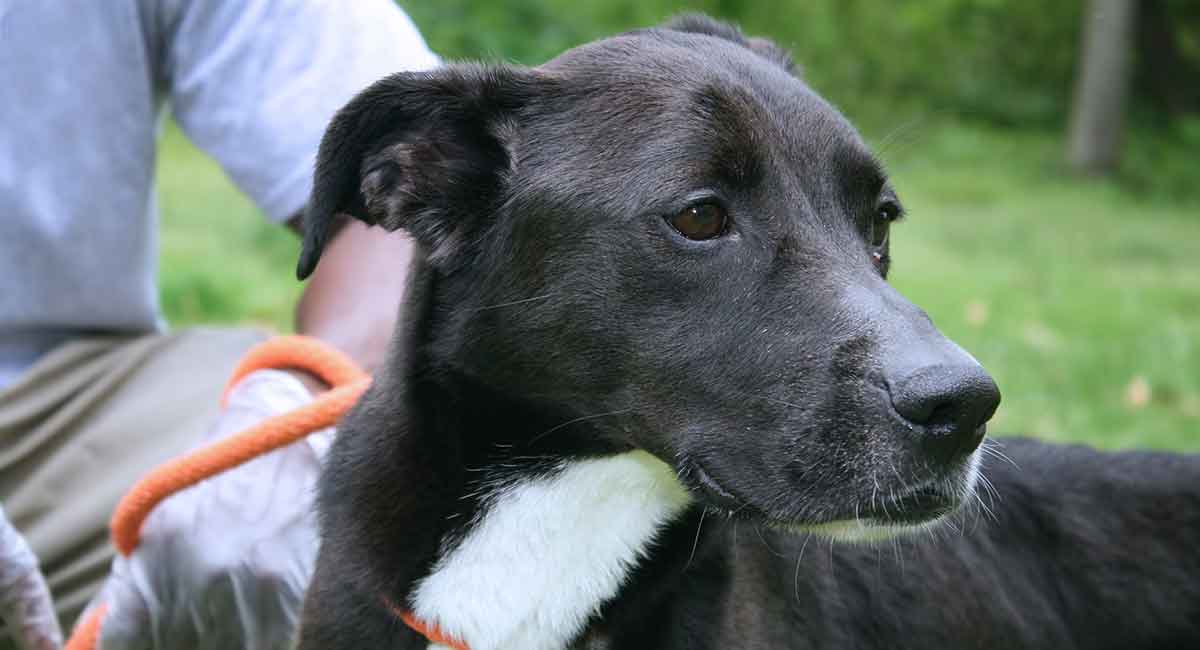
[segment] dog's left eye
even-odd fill
[[[724,208],[715,202],[703,202],[688,206],[668,219],[671,226],[682,235],[693,240],[704,240],[713,239],[722,235],[727,231],[727,214]]]
[[[878,217],[872,221],[870,237],[872,249],[876,251],[882,250],[887,244],[890,233],[890,220],[882,217]]]
[[[891,224],[901,217],[902,212],[900,207],[896,202],[888,200],[879,205],[874,216],[870,221],[868,236],[872,260],[886,278],[890,260],[887,250]]]
[[[869,235],[873,251],[879,251],[886,247],[890,231],[890,224],[901,217],[901,210],[899,205],[893,201],[885,201],[877,207],[876,215],[871,221]]]

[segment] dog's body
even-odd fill
[[[812,533],[797,534],[710,513],[693,503],[666,525],[615,594],[585,606],[604,603],[563,647],[591,650],[816,649],[1067,649],[1192,648],[1200,641],[1200,495],[1200,465],[1194,458],[1152,453],[1105,454],[1079,447],[1061,447],[1025,440],[1004,440],[996,449],[1013,460],[992,459],[986,470],[998,495],[966,510],[930,534],[867,544],[842,544]],[[463,581],[445,592],[445,621],[473,617],[483,638],[528,623],[527,608],[564,605],[563,596],[519,570],[521,556],[560,588],[576,588],[598,578],[586,557],[566,568],[525,545],[526,537],[496,538],[493,562],[464,568],[487,573],[501,583]],[[323,565],[306,616],[306,648],[367,648],[424,649],[429,644],[378,605],[370,580],[335,563]],[[559,548],[576,549],[582,535],[613,527],[612,512],[600,511],[596,529],[540,531]],[[564,514],[580,525],[576,500],[535,500],[544,515]],[[393,531],[394,555],[409,553],[413,528]],[[474,647],[541,648],[540,639],[514,636],[512,644]],[[493,601],[507,586],[514,600],[498,608]],[[396,474],[397,491],[420,489]],[[501,589],[481,594],[480,586]]]
[[[1199,464],[1188,457],[1113,455],[1027,443],[1003,443],[1018,468],[994,461],[986,470],[998,493],[988,508],[951,513],[975,492],[984,424],[1000,401],[996,387],[972,358],[940,335],[924,315],[887,286],[887,225],[899,215],[898,200],[853,128],[791,73],[789,61],[772,45],[705,19],[688,18],[668,28],[633,33],[574,50],[538,69],[453,67],[425,75],[396,75],[371,87],[339,113],[322,144],[300,273],[311,271],[337,211],[412,233],[426,254],[414,266],[401,325],[387,364],[361,403],[343,422],[321,486],[322,547],[301,630],[301,649],[426,648],[430,642],[400,621],[402,611],[477,650],[558,650],[566,648],[1051,647],[1173,647],[1200,638],[1195,545],[1200,542]],[[947,517],[957,519],[895,545],[828,545],[827,537],[872,540]]]

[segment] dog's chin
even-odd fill
[[[693,491],[712,509],[733,515],[757,519],[771,527],[801,534],[814,534],[845,542],[869,542],[889,539],[897,536],[928,531],[957,510],[974,493],[979,476],[979,452],[977,451],[965,460],[961,469],[943,477],[900,491],[894,491],[884,499],[880,494],[857,505],[850,504],[846,511],[855,513],[845,517],[834,517],[821,521],[808,521],[775,516],[765,510],[742,500],[716,480],[702,466],[694,465],[689,472]]]

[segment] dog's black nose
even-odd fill
[[[937,462],[946,463],[957,461],[977,448],[985,434],[985,424],[995,412],[1000,402],[999,388],[988,374],[976,363],[964,364],[939,364],[924,366],[895,381],[889,388],[894,409],[907,420],[923,429],[922,444]]]

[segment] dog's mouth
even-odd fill
[[[958,505],[960,500],[958,496],[938,486],[926,485],[895,497],[880,501],[878,506],[868,513],[864,513],[862,518],[894,525],[920,525],[939,518],[953,511]]]
[[[924,529],[956,511],[974,490],[978,475],[978,455],[972,455],[958,476],[933,480],[901,489],[875,493],[865,500],[850,500],[843,512],[832,513],[812,520],[784,518],[772,514],[727,487],[699,462],[688,459],[680,476],[684,484],[709,507],[732,517],[755,519],[771,526],[803,533],[815,533],[850,541],[862,541],[887,538],[899,533]]]
[[[680,473],[681,478],[686,486],[693,492],[698,494],[709,506],[730,514],[761,516],[765,514],[751,505],[749,501],[742,499],[726,488],[718,481],[700,463],[689,459],[685,461],[683,469]]]

